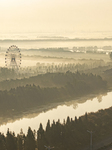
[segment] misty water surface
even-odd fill
[[[87,101],[83,100],[83,98],[79,101],[80,100],[75,100],[68,102],[64,103],[63,105],[59,105],[55,108],[45,111],[46,112],[42,111],[40,114],[36,114],[34,113],[30,115],[29,114],[29,118],[23,118],[14,122],[12,118],[12,123],[8,123],[1,126],[0,127],[0,132],[6,133],[8,128],[12,131],[16,132],[14,133],[19,133],[21,128],[22,128],[24,133],[27,133],[27,130],[29,126],[34,130],[35,129],[36,131],[39,127],[39,124],[42,123],[44,128],[45,128],[46,124],[48,120],[48,118],[51,122],[51,124],[53,120],[57,121],[59,118],[61,123],[63,123],[64,118],[66,121],[67,116],[74,119],[76,115],[78,117],[85,114],[87,112],[95,112],[99,110],[99,109],[103,109],[108,108],[112,106],[112,92],[108,92],[107,95],[104,96],[100,95],[92,99],[88,99]],[[36,117],[33,117],[34,116]]]
[[[88,46],[96,46],[100,47],[107,46],[112,46],[112,41],[110,40],[103,40],[99,41],[101,40],[96,41],[92,40],[94,41],[60,41],[62,40],[58,41],[34,41],[36,40],[32,41],[32,40],[27,41],[23,40],[19,40],[15,41],[15,40],[12,41],[8,40],[10,41],[3,40],[5,41],[0,40],[0,45],[1,49],[3,48],[7,48],[11,46],[12,45],[16,45],[20,48],[24,48],[28,49],[33,48],[33,49],[38,48],[49,48],[54,47],[52,48],[59,47],[67,47],[72,48],[76,46],[76,47],[85,46],[85,47]]]

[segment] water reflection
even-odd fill
[[[73,106],[74,109],[77,109],[78,108],[78,104],[76,103],[74,103]]]
[[[8,128],[12,131],[15,131],[15,133],[19,133],[21,128],[22,128],[24,133],[26,133],[29,126],[34,130],[34,129],[37,130],[39,126],[40,122],[41,124],[42,122],[44,129],[49,118],[52,124],[53,120],[58,121],[56,120],[60,119],[60,122],[64,122],[62,121],[68,117],[66,116],[69,116],[74,119],[76,115],[78,117],[85,114],[85,112],[95,112],[99,110],[99,109],[103,109],[108,108],[111,106],[112,106],[112,102],[111,98],[112,96],[112,92],[110,92],[106,95],[104,96],[100,95],[95,98],[86,100],[86,98],[84,101],[84,98],[68,102],[62,105],[60,102],[56,108],[56,103],[54,106],[50,106],[49,105],[49,109],[44,107],[44,109],[40,108],[41,113],[38,113],[40,112],[36,110],[32,110],[31,114],[27,114],[27,117],[30,117],[26,119],[26,115],[23,119],[17,120],[16,121],[12,123],[8,123],[5,125],[0,126],[0,131],[4,133],[6,133],[6,132]],[[52,108],[54,109],[51,109]]]
[[[102,95],[100,95],[98,96],[97,97],[99,103],[102,102]]]

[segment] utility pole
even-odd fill
[[[89,132],[91,136],[90,137],[90,150],[92,150],[92,136],[93,132],[88,130],[86,131]]]
[[[55,147],[52,147],[44,145],[44,147],[48,150],[50,150],[54,148]]]

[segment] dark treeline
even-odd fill
[[[100,78],[102,77],[94,75],[91,73],[87,74],[83,73],[79,73],[78,71],[74,73],[72,73],[69,71],[65,72],[67,73],[49,73],[49,72],[45,74],[41,74],[36,76],[34,76],[27,78],[17,79],[5,80],[0,82],[0,90],[10,90],[12,88],[16,88],[20,86],[26,86],[27,84],[31,84],[31,85],[35,84],[37,86],[39,85],[41,87],[64,87],[66,84],[66,86],[70,83],[74,85],[73,89],[77,90],[77,86],[82,83],[84,85],[79,85],[80,87],[80,91],[81,91],[83,86],[89,86],[90,89],[94,88],[92,87],[94,86],[98,87],[101,84],[106,83]],[[74,91],[75,95],[78,91],[75,93]],[[99,69],[98,69],[99,71],[101,70]],[[99,83],[96,82],[101,82]],[[98,86],[95,85],[97,84]],[[93,71],[94,73],[94,70]],[[86,85],[87,84],[89,85]],[[105,87],[105,84],[104,85]],[[88,87],[87,88],[88,90]]]
[[[18,79],[31,76],[31,74],[29,73],[31,69],[27,68],[26,67],[23,71],[22,69],[20,70],[15,69],[11,68],[0,67],[0,81],[8,80],[15,79],[20,78]]]
[[[22,128],[20,134],[15,135],[15,133],[8,130],[6,135],[0,133],[0,150],[35,150],[35,148],[38,148],[38,150],[45,150],[45,145],[48,146],[54,147],[54,149],[59,150],[71,150],[75,149],[77,150],[81,150],[85,148],[89,149],[90,138],[90,134],[86,130],[93,131],[94,131],[93,136],[93,146],[95,149],[95,144],[111,136],[112,138],[112,106],[111,108],[104,110],[100,110],[96,113],[91,113],[87,114],[87,112],[85,115],[78,118],[74,116],[74,119],[67,117],[67,119],[62,122],[61,124],[59,119],[56,123],[54,120],[52,124],[51,125],[49,119],[48,121],[45,129],[43,129],[43,125],[40,123],[39,129],[36,131],[35,129],[34,131],[29,127],[26,135],[23,133]]]
[[[106,81],[102,80],[103,79],[99,76],[98,76],[91,74],[83,74],[85,73],[80,74],[79,72],[73,73],[69,72],[63,73],[49,73],[43,76],[47,77],[46,79],[50,78],[53,81],[58,85],[58,84],[63,86],[57,87],[43,87],[33,85],[29,85],[17,87],[16,89],[14,88],[8,91],[0,91],[0,111],[10,110],[14,109],[15,111],[18,110],[22,110],[22,109],[36,106],[43,105],[50,103],[56,102],[60,102],[68,100],[72,98],[75,98],[80,97],[89,94],[98,93],[103,91],[107,89],[107,86]],[[47,82],[47,80],[44,81]]]
[[[68,63],[64,64],[66,63],[55,64],[55,63],[45,65],[47,64],[43,63],[37,63],[35,70],[36,71],[39,73],[54,72],[62,72],[64,73],[69,70],[69,71],[74,72],[78,71],[76,70],[81,71],[83,71],[89,69],[95,68],[99,66],[106,66],[109,64],[107,63],[106,63],[102,60],[85,60],[83,59],[78,62],[78,60],[75,62],[69,63],[72,59],[71,57],[69,61],[68,59]]]
[[[87,52],[94,51],[95,52],[100,48],[103,50],[112,50],[112,46],[105,46],[101,47],[93,46],[88,46],[84,47],[86,46],[82,46],[80,47],[75,47],[71,48],[75,51],[74,52],[77,50],[83,51],[86,50]],[[38,51],[41,51],[42,52],[44,51],[47,52],[45,51],[50,52],[48,51],[53,52],[67,52],[71,50],[67,47],[61,47],[59,48],[39,48]],[[28,51],[33,51],[31,50],[36,51],[38,50],[36,49],[28,49]]]
[[[0,81],[15,79],[20,79],[25,77],[27,78],[33,76],[35,76],[39,74],[43,74],[48,72],[52,73],[56,73],[59,72],[64,73],[68,71],[68,70],[72,72],[76,72],[78,69],[78,71],[82,71],[93,68],[100,66],[108,66],[108,63],[106,63],[102,60],[86,60],[84,59],[80,60],[80,63],[74,59],[73,60],[77,62],[72,62],[71,64],[70,59],[71,61],[72,59],[73,58],[71,58],[67,61],[70,62],[66,64],[64,63],[58,63],[60,64],[51,63],[53,64],[49,63],[37,63],[36,66],[28,67],[21,68],[18,70],[11,68],[0,67]],[[68,59],[67,57],[66,59]]]
[[[13,79],[11,78],[15,79],[14,78],[16,79],[17,78],[17,74],[14,69],[2,68],[1,66],[0,71],[0,81],[5,80],[8,78],[9,79]]]

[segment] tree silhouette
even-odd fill
[[[111,61],[112,59],[112,53],[111,51],[110,56],[109,54]]]
[[[15,134],[10,132],[8,128],[6,140],[6,146],[7,150],[17,150],[17,140],[15,136]]]
[[[35,150],[36,145],[35,140],[34,134],[30,127],[29,126],[28,131],[25,141],[25,150]]]

